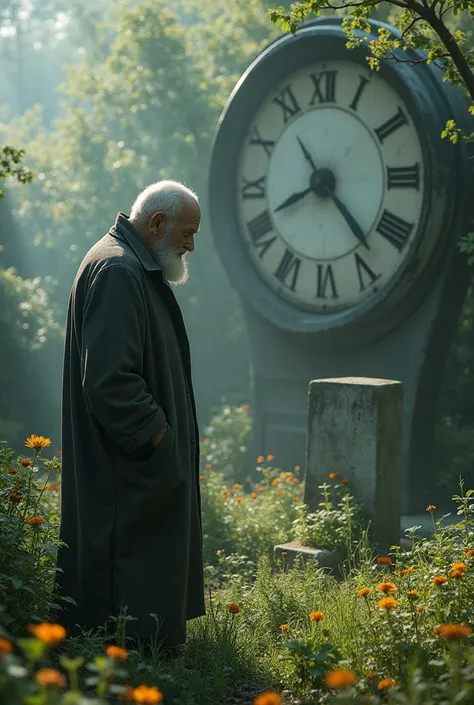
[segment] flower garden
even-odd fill
[[[56,621],[62,601],[54,592],[55,558],[58,545],[59,505],[61,459],[48,456],[51,441],[35,434],[26,439],[24,455],[0,445],[0,705],[99,705],[123,702],[135,703],[261,705],[339,703],[420,705],[474,703],[474,650],[472,641],[474,578],[473,492],[461,490],[452,503],[458,522],[447,526],[434,505],[425,508],[433,521],[433,535],[428,539],[417,536],[417,526],[407,532],[408,542],[381,555],[344,478],[333,474],[321,488],[320,511],[309,514],[304,505],[301,468],[280,469],[274,457],[258,457],[256,470],[247,474],[245,448],[250,422],[248,407],[228,408],[211,423],[202,442],[202,491],[208,614],[189,623],[188,641],[176,659],[168,660],[157,642],[151,650],[126,648],[124,624],[132,615],[116,615],[114,635],[101,630],[70,638]],[[312,564],[288,566],[285,555],[275,556],[274,545],[292,540],[320,547],[336,547],[345,553],[342,579]]]

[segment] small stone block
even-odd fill
[[[375,538],[385,548],[400,541],[401,450],[403,389],[401,382],[381,379],[347,377],[342,378],[314,380],[309,384],[308,429],[306,459],[305,501],[312,511],[316,510],[321,499],[320,484],[331,483],[329,474],[334,472],[348,481],[351,492],[370,514]]]
[[[274,552],[276,556],[280,556],[285,565],[290,568],[294,566],[295,562],[305,564],[308,560],[312,560],[316,562],[320,568],[328,568],[339,576],[339,568],[341,561],[341,555],[336,551],[322,549],[305,546],[298,542],[288,542],[290,543],[281,544],[274,547]]]

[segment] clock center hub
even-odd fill
[[[330,169],[324,168],[322,169],[318,169],[311,174],[310,181],[310,187],[315,194],[320,197],[328,197],[335,189],[336,180],[333,172]]]

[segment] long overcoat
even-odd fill
[[[135,620],[128,622],[128,633],[148,641],[156,632],[156,614],[161,625],[158,636],[165,646],[185,643],[187,620],[205,614],[203,576],[201,510],[199,486],[199,439],[191,374],[190,348],[179,305],[158,264],[126,215],[118,213],[114,226],[86,255],[73,282],[68,307],[63,373],[62,434],[61,540],[68,544],[58,552],[58,587],[62,595],[73,598],[78,607],[70,606],[58,620],[74,634],[76,624],[86,628],[101,626],[124,605]],[[167,434],[155,450],[151,443],[152,437],[167,425]]]

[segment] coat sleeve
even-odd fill
[[[142,376],[142,364],[146,314],[143,298],[134,272],[120,265],[106,267],[97,275],[86,296],[82,320],[81,341],[81,361],[82,387],[92,412],[108,434],[127,452],[131,452],[147,443],[157,433],[166,426],[165,413],[147,390],[146,383]]]

